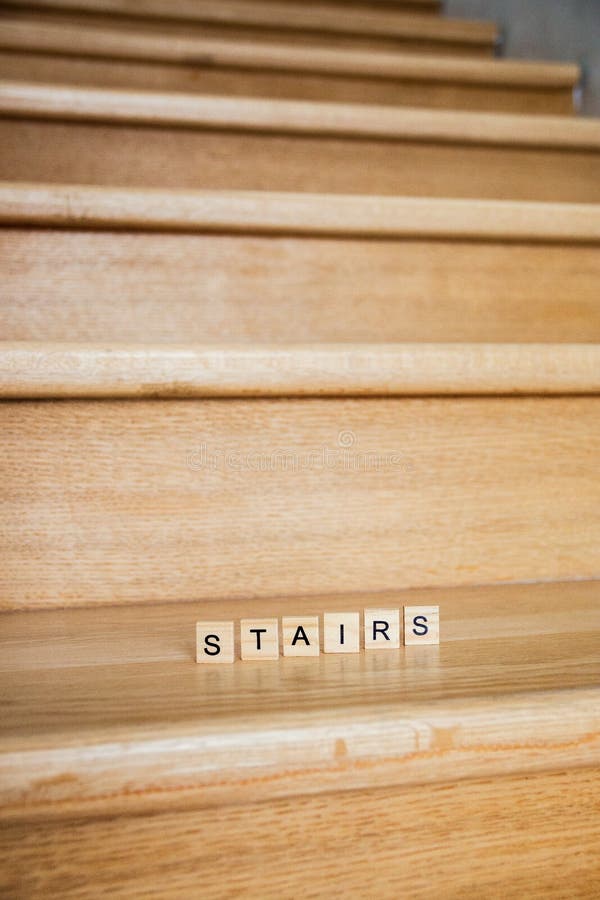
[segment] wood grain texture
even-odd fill
[[[379,107],[335,103],[186,94],[158,91],[145,91],[3,81],[0,85],[0,112],[9,117],[85,122],[179,126],[179,139],[191,128],[265,134],[384,139],[451,144],[530,148],[540,152],[545,149],[600,150],[600,120],[591,118],[568,120],[561,116],[538,117],[495,113]]]
[[[600,279],[600,256],[597,243],[459,240],[453,237],[428,239],[413,236],[380,238],[238,234],[144,233],[137,230],[94,230],[64,226],[41,228],[32,221],[0,228],[0,266],[3,272],[0,332],[9,341],[207,342],[316,342],[600,342],[600,306],[596,289]],[[431,223],[435,221],[435,205],[431,205]]]
[[[188,343],[174,345],[24,342],[0,343],[0,398],[10,400],[82,398],[207,398],[424,396],[600,394],[600,344],[391,344],[301,344],[195,345]]]
[[[284,2],[257,0],[220,0],[219,4],[206,0],[136,0],[132,2],[116,0],[37,0],[35,7],[39,9],[91,14],[98,13],[114,17],[123,16],[142,26],[145,20],[178,20],[190,25],[246,26],[256,32],[262,29],[287,33],[301,31],[316,33],[322,32],[331,35],[344,34],[370,36],[427,38],[440,44],[458,43],[493,46],[497,37],[497,26],[492,22],[424,16],[390,8],[355,9],[348,7],[342,16],[338,7],[323,3]],[[5,6],[28,10],[32,4],[18,0],[10,0]]]
[[[136,38],[135,44],[144,46],[136,53],[122,51],[120,55],[106,48],[103,52],[85,57],[64,53],[46,57],[23,50],[3,51],[0,73],[3,79],[61,82],[90,86],[182,91],[232,96],[401,106],[514,113],[568,115],[573,114],[573,89],[581,75],[577,67],[495,60],[469,59],[394,53],[382,60],[362,51],[336,50],[289,45],[230,42],[205,38],[193,57],[189,50],[181,61],[171,59],[176,42],[169,40],[165,59],[158,58],[154,46],[147,48],[148,39]],[[117,35],[120,46],[124,39]]]
[[[311,48],[342,49],[381,53],[399,52],[488,59],[494,56],[496,38],[492,26],[481,29],[463,28],[463,20],[454,22],[429,16],[402,16],[391,30],[365,31],[319,28],[318,21],[315,27],[287,28],[279,22],[262,22],[255,24],[234,21],[226,22],[216,18],[202,22],[189,22],[115,17],[110,14],[79,14],[75,11],[4,10],[0,17],[0,45],[8,49],[30,50],[35,53],[52,51],[73,56],[73,49],[68,42],[68,36],[82,39],[81,55],[102,55],[102,49],[118,55],[124,45],[117,39],[120,33],[136,47],[156,47],[159,55],[164,44],[167,57],[175,51],[168,49],[166,38],[179,48],[179,62],[198,60],[198,49],[202,54],[202,41],[208,39],[279,44]],[[338,6],[329,10],[341,21],[345,20]],[[353,15],[357,10],[346,7]]]
[[[115,898],[174,897],[195,894],[201,873],[203,897],[297,898],[343,894],[350,897],[392,898],[407,894],[420,900],[437,900],[441,884],[446,895],[477,899],[483,895],[518,900],[524,898],[595,898],[600,877],[597,851],[599,839],[598,768],[436,786],[353,791],[212,810],[169,813],[156,816],[15,825],[2,831],[1,886],[8,896],[21,900],[39,898],[95,898],[102,892]]]
[[[112,27],[88,27],[84,25],[48,23],[38,26],[0,18],[0,46],[6,50],[117,60],[192,65],[201,70],[206,68],[239,69],[249,73],[253,70],[272,72],[282,77],[285,73],[302,73],[334,77],[361,78],[383,81],[492,86],[510,89],[529,88],[533,91],[569,91],[577,85],[582,75],[578,64],[500,59],[459,58],[451,54],[443,55],[344,49],[280,42],[229,39],[195,36],[188,31],[128,30]]]
[[[33,114],[30,118],[0,120],[0,179],[27,182],[37,181],[60,185],[85,184],[111,187],[146,188],[246,190],[418,196],[593,203],[600,202],[600,153],[596,150],[564,150],[553,148],[484,146],[458,141],[445,142],[434,139],[362,140],[358,142],[339,137],[236,134],[226,131],[87,123],[43,121]]]
[[[600,241],[600,207],[590,204],[559,204],[477,201],[421,198],[324,195],[301,193],[210,191],[185,192],[181,191],[107,189],[91,186],[0,182],[0,224],[87,228],[103,228],[268,234],[451,238],[462,240],[592,243]]]
[[[444,57],[376,53],[318,48],[297,48],[293,45],[252,42],[245,43],[221,40],[180,38],[181,43],[171,40],[163,41],[159,35],[131,34],[117,30],[70,31],[64,26],[64,49],[55,31],[49,31],[41,50],[57,49],[70,55],[74,49],[68,46],[69,39],[79,37],[83,44],[80,53],[133,61],[153,60],[174,63],[195,61],[214,67],[271,70],[280,75],[286,72],[302,72],[333,76],[368,77],[385,80],[484,85],[516,89],[520,87],[540,90],[573,90],[582,75],[578,64],[527,61],[504,59],[485,60]]]
[[[600,620],[597,582],[300,597],[151,606],[3,614],[1,664],[4,689],[0,759],[0,815],[4,821],[32,821],[204,808],[206,821],[229,805],[341,791],[454,783],[502,777],[598,766],[600,751],[598,681]],[[324,609],[355,610],[376,602],[384,606],[439,605],[444,635],[440,646],[403,648],[387,653],[358,653],[217,666],[195,665],[195,621],[213,618],[264,618],[285,612],[322,617]]]
[[[0,184],[0,221],[11,226],[0,230],[0,258],[5,272],[0,327],[8,340],[202,342],[329,341],[594,341],[600,339],[600,314],[595,287],[600,271],[596,243],[600,234],[599,217],[595,206],[530,204],[301,195],[163,192]]]
[[[6,401],[0,407],[0,452],[3,480],[2,519],[11,525],[2,533],[0,594],[4,608],[135,602],[142,603],[198,598],[263,597],[328,591],[377,590],[408,586],[599,577],[600,571],[600,487],[597,476],[600,430],[600,402],[597,397],[335,398],[114,400]],[[546,348],[549,365],[560,367],[560,348]],[[65,357],[59,355],[56,364],[63,379]],[[474,363],[486,355],[483,347],[472,358]],[[379,356],[366,356],[378,368]]]

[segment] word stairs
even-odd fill
[[[402,634],[404,645],[439,644],[439,607],[404,607],[403,620],[403,630],[401,634],[399,609],[365,609],[363,616],[363,637],[365,649],[399,649]],[[277,619],[243,619],[240,623],[241,660],[278,659],[280,655],[279,623]],[[196,663],[232,663],[235,659],[234,622],[197,622],[196,627],[197,650]],[[357,653],[361,650],[360,627],[360,614],[356,612],[324,612],[323,617],[323,649],[325,653]],[[283,616],[281,624],[283,656],[318,656],[320,652],[319,616],[301,617]]]

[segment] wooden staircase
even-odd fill
[[[226,0],[38,0],[33,4],[13,0],[0,4],[0,208],[0,454],[3,478],[0,542],[0,895],[12,898],[179,897],[596,897],[600,883],[600,480],[600,122],[571,117],[578,66],[494,60],[495,26],[441,19],[436,0]],[[441,644],[387,652],[205,667],[194,664],[195,621],[406,605],[440,605]]]

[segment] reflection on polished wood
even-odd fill
[[[445,782],[600,765],[600,696],[598,692],[600,616],[598,582],[413,591],[284,599],[300,615],[321,615],[324,609],[352,610],[364,606],[439,605],[444,628],[440,646],[402,648],[392,652],[246,663],[212,667],[195,664],[195,624],[197,620],[272,616],[282,609],[282,599],[3,614],[1,665],[6,697],[2,714],[1,814],[5,819],[110,814],[117,812],[239,803],[334,790]]]

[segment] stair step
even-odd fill
[[[496,27],[492,23],[437,18],[431,15],[419,15],[382,8],[366,11],[346,8],[342,16],[338,5],[319,6],[287,2],[280,4],[250,0],[237,0],[234,10],[212,1],[194,5],[199,13],[206,13],[204,19],[181,21],[132,16],[123,17],[100,11],[90,14],[75,10],[3,10],[0,14],[0,34],[7,50],[13,42],[17,48],[42,51],[65,45],[65,35],[82,33],[91,46],[95,46],[94,35],[106,32],[110,35],[150,41],[162,37],[194,51],[191,42],[212,39],[246,43],[256,40],[264,46],[284,44],[291,47],[366,51],[376,53],[423,53],[484,59],[493,57],[498,36]]]
[[[442,629],[441,645],[350,655],[199,668],[194,661],[194,626],[198,618],[281,615],[283,599],[165,604],[139,608],[74,609],[2,615],[0,659],[5,685],[0,756],[0,812],[5,840],[23,826],[47,829],[36,854],[36,877],[50,864],[59,831],[76,817],[91,824],[113,816],[203,812],[205,825],[214,831],[216,816],[225,824],[218,832],[221,853],[237,815],[258,801],[276,808],[285,799],[286,826],[304,817],[303,806],[310,796],[338,805],[345,794],[357,810],[363,806],[359,791],[369,791],[382,841],[381,816],[392,807],[414,816],[419,807],[407,802],[413,789],[443,810],[452,788],[467,793],[483,781],[494,782],[496,802],[503,783],[512,778],[529,778],[527,792],[536,792],[536,778],[600,768],[599,689],[600,583],[580,582],[285,598],[285,606],[301,614],[320,614],[334,603],[339,610],[359,609],[365,605],[439,604]],[[429,829],[431,843],[420,848],[436,865],[438,836]],[[120,855],[129,859],[127,832],[120,828]],[[4,858],[16,869],[25,858],[17,851]],[[535,829],[537,823],[519,809],[518,820]],[[152,864],[147,860],[137,876],[151,878]],[[169,827],[159,839],[177,847]],[[138,818],[134,832],[144,831],[144,819]],[[464,808],[454,824],[464,828]],[[61,851],[72,859],[68,841]]]
[[[600,342],[600,312],[596,287],[600,277],[600,209],[593,205],[549,204],[259,193],[180,192],[0,183],[0,258],[4,275],[0,330],[5,340],[178,342],[409,341]]]
[[[435,197],[439,196],[594,203],[600,201],[600,124],[597,120],[523,116],[201,96],[0,82],[0,178],[6,180],[93,184],[117,186],[304,191]]]
[[[5,481],[3,520],[12,524],[2,534],[0,596],[4,607],[282,596],[289,594],[508,581],[592,578],[600,571],[600,487],[597,476],[600,430],[600,351],[597,345],[406,345],[253,347],[8,345],[1,349],[2,396],[9,399],[0,405],[0,445]]]
[[[216,95],[324,101],[521,113],[566,115],[573,113],[573,95],[581,74],[577,64],[490,59],[474,59],[394,52],[389,53],[225,39],[129,33],[118,29],[44,25],[36,32],[17,23],[5,23],[0,58],[0,74],[2,78],[128,89],[168,90]]]
[[[498,36],[497,27],[491,22],[444,18],[383,6],[366,9],[345,7],[342,16],[338,5],[327,2],[306,4],[301,0],[278,2],[271,0],[198,0],[179,2],[171,0],[129,3],[93,2],[62,0],[32,4],[14,1],[4,5],[3,19],[25,24],[25,35],[30,27],[41,32],[45,25],[62,24],[90,28],[107,26],[115,32],[133,38],[163,34],[168,37],[210,38],[299,44],[305,47],[324,45],[333,48],[349,48],[396,51],[401,50],[482,57],[493,55]]]
[[[5,894],[43,900],[51,896],[75,900],[87,895],[80,885],[101,885],[109,896],[171,897],[195,895],[201,875],[204,897],[225,898],[233,894],[261,898],[296,898],[306,896],[356,895],[362,884],[370,897],[404,896],[435,899],[440,888],[451,896],[497,895],[545,900],[552,896],[587,896],[598,880],[597,849],[599,838],[596,796],[600,769],[585,767],[532,775],[508,776],[452,784],[311,794],[266,803],[244,804],[197,810],[186,808],[148,816],[119,816],[44,822],[19,822],[3,829]],[[219,860],[236,861],[223,873]]]
[[[329,397],[500,395],[597,395],[600,391],[600,344],[371,344],[209,345],[85,344],[38,342],[1,342],[0,347],[0,399],[120,398]]]

